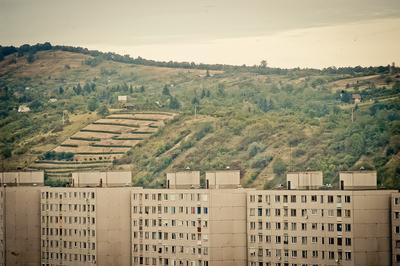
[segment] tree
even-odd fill
[[[203,87],[200,98],[203,99],[205,96],[206,98],[206,93],[204,89]]]
[[[266,100],[268,99],[262,98],[257,102],[257,104],[261,111],[266,112],[268,112],[271,108],[271,101]]]
[[[171,96],[168,86],[169,85],[165,85],[163,88],[162,93],[163,95],[167,96]]]
[[[103,104],[98,108],[97,113],[98,114],[104,117],[105,116],[109,115],[109,111],[106,105],[104,104]]]
[[[276,175],[281,176],[283,176],[287,169],[287,167],[285,163],[282,159],[278,158],[277,158],[274,163],[273,166],[273,171]]]
[[[12,150],[10,146],[8,145],[4,146],[1,150],[1,154],[3,157],[4,158],[10,158],[12,155]]]
[[[348,151],[354,155],[354,156],[358,157],[364,152],[365,142],[364,138],[361,134],[357,133],[355,133],[351,135],[347,142]]]
[[[76,94],[79,95],[82,93],[82,88],[79,82],[76,87],[74,85],[73,89]]]
[[[30,108],[35,111],[40,111],[42,109],[43,105],[42,101],[38,99],[36,99],[32,101],[29,105]]]
[[[182,106],[181,105],[177,98],[173,96],[171,96],[170,99],[169,104],[169,108],[174,109],[178,109]]]
[[[225,88],[224,84],[220,83],[219,85],[218,83],[218,95],[221,96],[225,96]]]
[[[210,77],[210,74],[208,68],[206,71],[206,77]]]
[[[30,64],[34,62],[36,58],[33,52],[30,52],[27,57],[27,62]]]
[[[61,85],[58,90],[58,92],[60,95],[64,94],[64,89]]]
[[[199,105],[199,103],[200,103],[198,98],[196,97],[198,96],[194,96],[191,102],[193,106],[194,105]]]
[[[95,111],[98,107],[99,104],[97,99],[93,97],[89,99],[87,103],[87,109],[90,111]]]
[[[266,68],[267,66],[268,65],[266,60],[262,60],[260,63],[260,67],[262,68]]]
[[[351,94],[346,92],[347,91],[342,90],[340,94],[341,101],[346,103],[350,103],[352,99],[352,95]]]

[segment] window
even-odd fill
[[[351,232],[351,224],[345,224],[345,231],[347,232]]]
[[[291,195],[291,201],[292,203],[296,203],[296,195]]]
[[[258,208],[258,215],[259,217],[262,216],[262,208]]]
[[[305,223],[301,223],[301,230],[305,231],[306,229],[307,231],[307,224]]]
[[[280,202],[280,195],[275,195],[275,202],[278,202],[276,203]]]
[[[255,210],[256,209],[252,208],[250,210],[250,216],[254,216],[255,214]]]
[[[334,252],[333,251],[329,251],[328,253],[328,257],[330,260],[334,260],[335,258]]]
[[[317,223],[312,223],[312,230],[317,230]]]
[[[333,203],[334,201],[334,197],[332,195],[328,195],[328,200],[327,198],[328,203]]]
[[[351,238],[345,238],[345,245],[347,246],[351,246]]]
[[[351,252],[345,252],[345,260],[351,260]]]
[[[348,194],[346,197],[345,195],[345,203],[351,203],[351,198]]]
[[[333,232],[334,230],[334,224],[329,223],[328,226],[328,231],[329,231]]]
[[[342,232],[342,224],[337,224],[337,230],[338,232]]]
[[[312,195],[311,198],[311,202],[317,202],[317,195]]]
[[[283,195],[283,203],[287,203],[288,201],[288,195]]]
[[[307,201],[307,196],[305,195],[301,195],[301,201],[302,203],[306,203]]]
[[[337,203],[342,203],[342,199],[341,195],[338,195],[337,198]]]
[[[351,210],[345,210],[345,217],[351,217]]]
[[[255,200],[255,195],[250,195],[250,202],[254,202]]]

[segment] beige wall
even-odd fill
[[[43,185],[44,181],[44,172],[42,171],[20,171],[16,172],[0,172],[0,183],[11,185],[18,184],[24,185],[25,184],[30,184]]]
[[[130,204],[131,188],[99,188],[97,191],[97,228],[97,249],[98,265],[111,266],[118,266],[131,265],[130,254],[131,254],[130,213]]]
[[[206,185],[208,182],[208,187],[213,189],[216,188],[237,188],[240,184],[240,170],[220,170],[218,171],[207,171],[206,174]]]
[[[40,265],[40,187],[20,187],[7,187],[4,199],[4,203],[6,210],[6,265]]]
[[[376,171],[366,171],[362,170],[364,171],[354,171],[340,172],[339,175],[339,186],[344,185],[344,189],[346,190],[359,189],[376,189],[377,185],[377,175]]]
[[[183,171],[181,172],[167,173],[167,177],[166,180],[167,184],[166,186],[172,189],[196,188],[200,188],[200,172],[198,171]]]
[[[132,177],[131,172],[127,171],[106,171],[102,172],[73,172],[72,175],[73,187],[99,187],[101,183],[102,187],[112,187],[131,186],[132,181]]]
[[[319,188],[323,186],[323,173],[320,171],[310,171],[306,172],[291,172],[287,174],[287,186],[289,189],[289,181],[291,189],[315,189]]]
[[[209,220],[210,230],[209,234],[210,242],[209,248],[210,258],[210,265],[237,265],[235,266],[245,265],[247,261],[247,249],[246,238],[247,234],[246,223],[246,214],[247,210],[246,205],[246,190],[242,189],[219,189],[219,190],[210,190],[210,203]]]

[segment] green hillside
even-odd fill
[[[22,52],[6,53],[0,60],[0,147],[3,170],[34,167],[35,161],[64,142],[66,147],[74,147],[75,143],[65,141],[85,127],[111,113],[166,112],[179,114],[152,135],[138,143],[124,155],[113,160],[108,167],[116,169],[129,169],[133,171],[135,184],[146,186],[160,186],[165,172],[187,168],[205,170],[227,168],[240,169],[242,173],[242,185],[248,187],[272,187],[282,182],[285,171],[310,169],[323,171],[327,183],[336,183],[338,171],[352,169],[377,169],[380,183],[385,186],[400,188],[400,74],[398,68],[382,67],[315,70],[299,69],[286,70],[274,69],[264,66],[244,67],[199,65],[158,63],[140,60],[128,60],[59,49],[47,49],[33,53]],[[356,105],[352,103],[352,94],[361,94],[362,102]],[[118,103],[118,95],[128,95],[128,104]],[[73,154],[61,154],[59,160],[68,162]],[[23,104],[32,110],[24,114],[17,111]],[[132,107],[125,111],[124,106]]]

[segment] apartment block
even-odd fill
[[[392,257],[393,265],[400,265],[400,193],[398,192],[392,194],[391,207],[391,212],[392,232]]]
[[[167,186],[171,189],[140,189],[132,191],[132,231],[132,251],[133,265],[175,265],[179,266],[240,265],[245,265],[247,253],[246,240],[246,196],[247,190],[239,188],[239,179],[231,179],[231,184],[227,181],[232,172],[220,172],[210,175],[206,172],[206,183],[221,182],[231,188],[225,189],[200,189],[200,173],[195,171],[167,174]],[[214,180],[208,180],[211,175]]]
[[[123,186],[131,186],[131,172],[95,172],[89,173],[83,172],[81,173],[74,173],[73,178],[75,187],[61,188],[52,188],[48,187],[41,189],[40,200],[41,209],[40,213],[41,227],[41,265],[130,265],[130,245],[130,195],[132,188]]]
[[[1,204],[2,208],[3,230],[2,248],[4,253],[2,258],[5,265],[40,265],[40,189],[44,182],[44,175],[43,171],[26,171],[24,172],[10,172],[0,173],[0,179],[2,190]]]
[[[0,266],[4,266],[5,264],[5,211],[4,204],[5,188],[2,186],[0,186]]]
[[[390,215],[392,190],[376,190],[376,172],[362,172],[352,173],[340,173],[340,190],[328,189],[317,189],[324,187],[321,178],[309,178],[313,176],[321,176],[317,173],[302,173],[292,176],[288,180],[295,189],[252,191],[248,192],[247,201],[247,221],[248,265],[252,266],[271,265],[279,266],[294,265],[391,265],[391,226]],[[366,187],[362,186],[363,180],[367,180]],[[303,189],[307,187],[316,189]],[[296,184],[307,184],[305,186]]]
[[[0,173],[0,265],[129,265],[210,266],[247,265],[251,266],[350,265],[400,265],[400,192],[393,190],[377,190],[375,171],[340,172],[338,189],[324,185],[322,172],[314,171],[288,173],[285,189],[261,190],[245,189],[240,186],[240,172],[233,170],[205,172],[205,189],[200,186],[200,171],[186,171],[167,174],[165,189],[148,189],[131,186],[131,172],[118,171],[74,173],[71,181],[72,187],[43,187],[43,172],[20,172]]]

